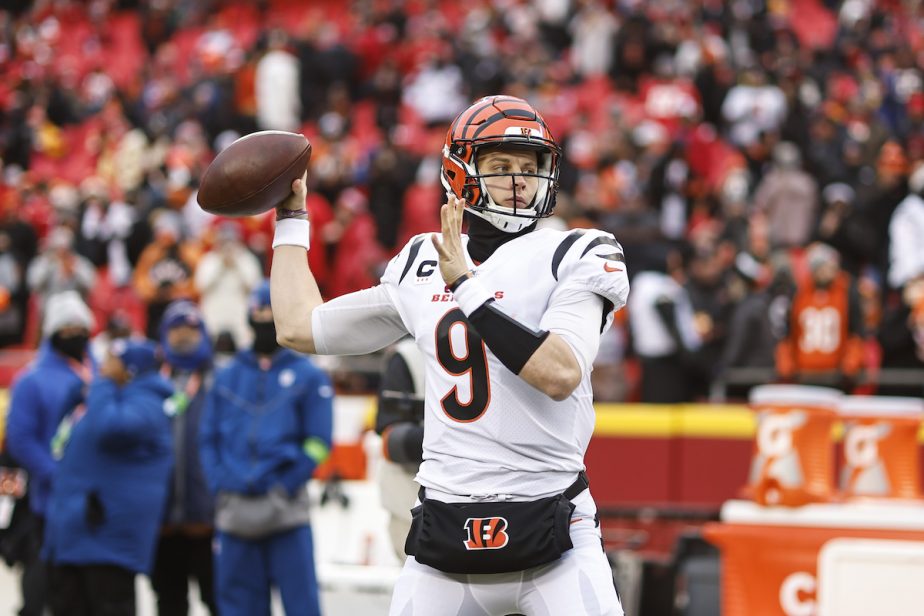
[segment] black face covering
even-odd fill
[[[82,361],[85,355],[89,338],[87,334],[79,334],[65,337],[60,335],[60,333],[54,333],[50,339],[52,348],[64,355],[77,361]]]
[[[476,262],[480,263],[486,261],[502,244],[535,230],[536,226],[535,222],[527,227],[515,233],[504,232],[482,218],[466,212],[466,218],[468,222],[468,228],[469,242],[467,248],[470,255]]]
[[[250,324],[254,332],[253,351],[260,355],[270,355],[280,348],[280,346],[277,341],[275,323],[271,321],[258,322],[251,319]]]

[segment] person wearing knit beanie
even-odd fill
[[[116,339],[110,347],[109,352],[109,376],[121,384],[128,382],[135,378],[156,370],[160,362],[160,353],[156,342],[141,338]]]
[[[11,393],[6,429],[7,452],[29,475],[29,514],[32,518],[28,534],[29,553],[23,557],[24,571],[22,578],[23,613],[42,613],[47,599],[45,566],[38,552],[44,537],[44,526],[52,484],[57,472],[63,438],[76,415],[75,411],[83,401],[90,372],[85,362],[89,336],[95,324],[90,310],[77,292],[72,290],[49,295],[45,306],[42,333],[44,339],[34,362],[16,377]]]

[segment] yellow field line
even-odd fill
[[[615,404],[597,404],[594,435],[599,437],[640,438],[669,438],[673,437],[731,439],[753,439],[756,427],[755,415],[744,405],[679,404],[675,405]],[[832,436],[836,441],[843,437],[843,425],[839,422],[834,425]],[[924,423],[918,435],[919,442],[924,443]]]
[[[748,439],[753,437],[755,425],[754,415],[744,406],[686,405],[598,404],[596,410],[595,436],[665,438],[681,436],[694,437]]]

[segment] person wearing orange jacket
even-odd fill
[[[841,270],[838,251],[826,244],[816,243],[809,247],[806,255],[810,274],[798,283],[791,305],[786,336],[779,342],[776,351],[776,365],[779,376],[784,379],[817,384],[837,385],[845,389],[852,389],[863,362],[864,328],[859,296],[855,283],[849,274]]]
[[[158,338],[160,321],[168,304],[175,300],[182,299],[194,300],[198,297],[194,282],[194,273],[200,257],[200,251],[194,243],[182,241],[179,217],[171,211],[165,211],[157,215],[153,223],[154,241],[142,251],[135,269],[133,280],[136,291],[147,306],[147,320],[146,335],[152,339]]]

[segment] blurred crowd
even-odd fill
[[[833,383],[848,389],[873,382],[880,368],[924,368],[924,253],[916,243],[924,232],[924,6],[901,0],[483,0],[224,1],[220,0],[8,1],[0,16],[0,343],[34,345],[45,296],[74,289],[85,297],[101,324],[156,333],[165,307],[178,298],[198,301],[218,350],[249,344],[245,298],[268,270],[272,216],[220,221],[196,206],[196,184],[214,154],[245,133],[267,129],[303,132],[311,141],[312,270],[327,298],[371,285],[409,236],[438,228],[439,157],[448,121],[477,97],[501,92],[526,98],[542,112],[565,151],[556,216],[542,223],[567,228],[593,225],[614,233],[625,249],[633,287],[629,304],[598,355],[594,389],[600,400],[682,401],[704,396],[734,368],[767,369],[778,379]]]

